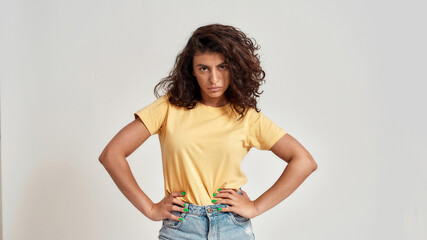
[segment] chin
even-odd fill
[[[217,92],[215,93],[207,93],[208,96],[212,98],[218,98],[222,96],[223,94],[224,96],[224,92]]]

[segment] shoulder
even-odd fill
[[[159,114],[163,112],[165,112],[169,110],[169,101],[167,96],[166,95],[162,95],[164,96],[161,96],[155,100],[148,104],[147,104],[134,114],[144,114],[147,112],[149,112],[151,114]]]
[[[166,94],[165,94],[161,96],[155,101],[165,103],[169,103],[169,96]]]
[[[170,103],[169,101],[169,97],[165,94],[163,95],[158,98],[153,102],[152,103],[153,107],[159,108],[157,107],[163,108],[168,107]]]
[[[261,111],[259,112],[256,111],[255,108],[250,107],[249,109],[248,107],[247,113],[246,111],[245,118],[246,118],[248,122],[252,123],[257,121],[262,115]]]

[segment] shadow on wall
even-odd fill
[[[70,239],[96,239],[96,229],[94,217],[92,200],[87,198],[92,195],[89,187],[89,183],[85,182],[85,178],[81,172],[77,169],[63,160],[58,160],[54,161],[50,160],[42,163],[33,171],[22,194],[19,198],[20,200],[15,206],[17,207],[16,214],[11,222],[12,229],[8,235],[9,239],[21,240],[28,239],[59,239],[63,240]]]

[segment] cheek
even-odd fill
[[[203,86],[204,84],[204,78],[203,77],[196,74],[195,76],[197,83],[198,81],[199,86]]]
[[[225,75],[224,73],[224,78],[223,78],[228,86],[230,82],[230,75],[231,74],[227,73]]]

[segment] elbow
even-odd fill
[[[98,158],[99,162],[104,165],[107,160],[108,150],[106,149],[105,148]]]
[[[318,166],[313,157],[309,154],[307,155],[303,155],[298,157],[294,157],[289,160],[289,163],[295,161],[302,165],[300,166],[304,168],[308,171],[313,172],[316,170],[317,170]]]
[[[301,159],[304,159],[304,165],[307,169],[308,170],[312,172],[315,172],[313,171],[317,170],[318,166],[311,154],[307,154],[309,155],[305,155],[305,157],[301,157]]]
[[[101,164],[104,164],[105,160],[105,157],[101,154],[98,159]]]
[[[110,156],[105,156],[101,155],[98,159],[101,164],[106,168],[108,168],[112,166],[112,163],[113,165],[115,161],[111,161],[115,158],[113,158]]]
[[[312,171],[313,173],[316,169],[317,171],[318,166],[316,162],[313,160],[312,163],[313,167],[312,165]]]
[[[308,158],[309,160],[312,172],[315,172],[313,171],[317,170],[318,166],[314,159],[310,154]]]
[[[98,158],[99,162],[105,167],[123,159],[124,160],[126,160],[124,155],[117,153],[117,151],[113,151],[108,149],[106,150],[104,150]]]

